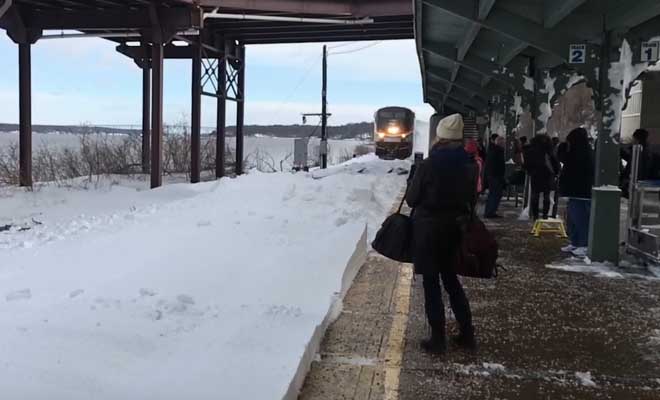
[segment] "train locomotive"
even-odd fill
[[[380,158],[385,159],[405,159],[411,156],[413,151],[413,140],[415,129],[415,115],[413,111],[409,109],[401,107],[386,107],[378,110],[374,116],[374,139],[376,155]]]

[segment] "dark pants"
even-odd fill
[[[484,213],[486,217],[492,216],[496,214],[502,197],[504,186],[504,179],[500,177],[489,177],[488,180],[489,187],[489,191],[487,199]]]
[[[425,308],[428,321],[432,328],[439,331],[444,332],[446,323],[442,293],[440,286],[440,279],[441,277],[445,289],[449,295],[451,308],[459,324],[461,332],[472,331],[472,318],[469,303],[467,299],[462,286],[455,272],[451,269],[445,270],[443,269],[440,274],[423,274],[423,282],[425,301]]]
[[[591,204],[591,200],[585,199],[581,199],[569,198],[567,208],[569,238],[572,245],[576,247],[588,247],[588,242],[589,227]]]
[[[543,194],[543,219],[547,219],[550,208],[550,190],[541,192],[532,190],[531,194],[530,215],[534,221],[539,218],[539,205],[540,195]]]

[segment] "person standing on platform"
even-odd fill
[[[488,219],[495,218],[502,218],[497,213],[505,185],[505,159],[504,138],[498,135],[489,148],[486,160],[485,173],[487,178],[489,191],[486,203],[484,217]]]
[[[436,142],[432,148],[429,157],[419,164],[406,194],[406,200],[410,207],[415,209],[412,219],[413,240],[412,257],[415,273],[423,275],[423,283],[426,315],[431,329],[431,338],[421,341],[421,346],[424,351],[434,354],[446,353],[446,322],[440,280],[449,296],[451,308],[459,324],[460,335],[453,337],[454,344],[469,349],[476,349],[475,335],[469,302],[454,268],[454,262],[461,243],[461,231],[458,219],[472,214],[476,201],[476,187],[477,173],[475,161],[464,149],[463,140],[464,123],[460,114],[453,114],[440,121],[437,128]]]
[[[554,154],[554,148],[551,139],[546,135],[536,135],[532,140],[529,150],[525,158],[524,167],[528,174],[531,182],[530,217],[535,221],[539,219],[539,202],[541,194],[543,195],[543,203],[542,218],[547,220],[550,209],[550,192],[554,190],[556,177],[559,173],[560,166]]]
[[[559,180],[559,189],[561,196],[568,198],[567,213],[567,222],[570,244],[562,248],[562,251],[572,253],[577,256],[585,256],[587,252],[590,217],[592,188],[594,181],[594,162],[593,153],[589,143],[588,132],[583,128],[577,128],[570,132],[566,139],[567,145],[566,152],[563,157],[563,166]]]

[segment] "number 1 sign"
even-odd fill
[[[582,64],[586,63],[586,56],[587,50],[585,44],[570,44],[569,64]]]
[[[660,54],[659,49],[660,51],[660,42],[643,42],[641,46],[641,62],[649,62],[658,61]]]

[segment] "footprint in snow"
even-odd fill
[[[205,220],[203,221],[198,221],[197,223],[197,227],[208,227],[212,225],[211,221]]]
[[[146,288],[141,288],[139,291],[140,296],[145,297],[152,297],[156,295],[157,294],[154,290]]]
[[[31,290],[29,289],[23,289],[21,290],[15,291],[10,293],[6,295],[6,300],[7,302],[20,300],[27,300],[31,298]]]
[[[336,227],[340,227],[348,223],[348,219],[343,217],[340,217],[335,220],[335,225]]]
[[[181,303],[189,305],[191,305],[195,304],[195,303],[194,299],[190,296],[185,294],[181,294],[177,296],[177,300]]]
[[[74,298],[84,293],[84,290],[82,289],[78,289],[69,293],[69,298]]]

